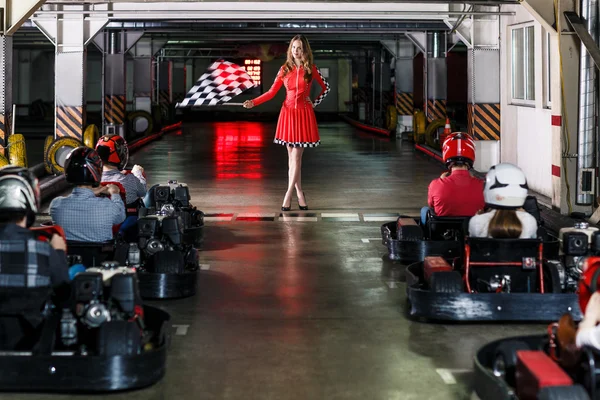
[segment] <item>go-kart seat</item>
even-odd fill
[[[112,241],[100,242],[95,243],[91,242],[67,241],[67,246],[68,248],[67,255],[73,258],[77,256],[81,258],[80,262],[87,268],[96,266],[100,266],[103,261],[114,260],[115,252],[115,240],[110,240]]]
[[[544,292],[543,251],[543,243],[541,239],[500,239],[467,237],[465,241],[465,259],[464,268],[465,282],[468,292],[475,291],[487,291],[485,286],[496,274],[501,278],[505,275],[511,275],[511,292]],[[552,288],[546,288],[548,292]]]
[[[427,225],[425,229],[430,240],[462,240],[468,230],[468,224],[471,217],[459,216],[438,216],[429,210],[427,218]]]

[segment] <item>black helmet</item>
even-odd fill
[[[67,182],[77,185],[89,185],[96,187],[100,185],[102,174],[102,161],[95,150],[84,146],[82,146],[72,150],[68,155],[65,162],[65,175]]]
[[[0,213],[4,215],[17,214],[22,214],[27,217],[27,227],[29,227],[34,223],[36,214],[38,212],[40,199],[40,191],[37,177],[26,168],[9,165],[4,167],[0,168]]]
[[[120,135],[103,135],[98,141],[96,145],[96,150],[105,164],[117,166],[119,170],[123,170],[128,161],[129,153],[126,141]]]

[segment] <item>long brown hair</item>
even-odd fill
[[[286,61],[283,66],[283,76],[287,75],[294,68],[295,64],[292,53],[292,47],[294,42],[298,40],[302,42],[302,49],[303,53],[301,65],[304,70],[304,79],[306,82],[310,82],[312,78],[313,56],[308,40],[302,35],[296,35],[291,39],[287,52],[287,57]]]
[[[522,232],[522,225],[515,210],[503,209],[498,209],[490,221],[488,228],[488,235],[494,238],[519,238]]]

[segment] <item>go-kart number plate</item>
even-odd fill
[[[522,260],[522,268],[525,270],[535,270],[537,265],[536,264],[536,259],[533,257],[523,257]]]

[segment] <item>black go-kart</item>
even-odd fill
[[[382,244],[387,247],[389,259],[404,264],[410,264],[416,262],[423,261],[426,256],[440,256],[448,260],[461,257],[464,246],[464,238],[467,234],[470,217],[446,217],[438,216],[429,211],[424,226],[419,219],[402,215],[395,221],[385,223],[381,227]],[[544,240],[544,257],[548,259],[557,259],[559,251],[560,243],[557,237],[547,232],[541,214],[536,198],[528,195],[524,207],[538,221],[538,236]]]
[[[567,268],[560,260],[547,260],[544,256],[544,242],[540,239],[495,239],[466,237],[463,257],[448,261],[438,256],[427,256],[424,261],[411,264],[406,268],[407,297],[410,304],[409,316],[434,320],[469,321],[550,321],[558,319],[563,313],[570,312],[577,320],[582,317],[577,298],[577,284],[580,273],[576,268]]]
[[[142,304],[139,294],[137,276],[134,270],[109,263],[97,268],[92,268],[75,276],[66,295],[53,296],[51,288],[38,288],[26,289],[4,288],[0,293],[0,323],[5,333],[0,344],[0,391],[73,392],[105,392],[141,388],[155,383],[164,376],[166,365],[167,339],[167,326],[170,316],[162,310]]]
[[[197,290],[198,269],[199,263],[197,246],[202,246],[204,221],[202,212],[191,205],[188,187],[175,181],[169,181],[167,186],[154,185],[149,191],[142,204],[128,206],[128,215],[133,208],[137,214],[137,222],[125,230],[121,230],[116,240],[102,243],[68,242],[68,252],[73,258],[71,263],[81,263],[86,266],[94,266],[103,261],[114,260],[120,264],[134,267],[138,274],[141,297],[148,299],[163,299],[188,297],[194,295]]]
[[[478,350],[474,359],[474,390],[480,399],[498,400],[523,399],[557,400],[561,399],[576,400],[600,399],[600,350],[589,346],[578,348],[575,343],[576,329],[572,317],[567,313],[556,323],[550,324],[547,335],[537,335],[506,338],[488,343]]]

